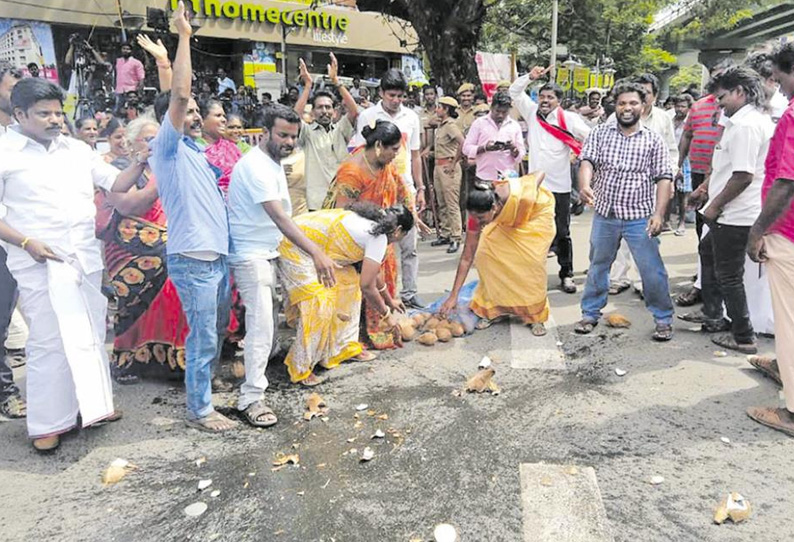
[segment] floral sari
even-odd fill
[[[164,365],[172,370],[185,369],[185,342],[189,329],[177,292],[167,275],[166,266],[166,243],[167,239],[166,218],[158,198],[143,216],[121,216],[110,204],[101,189],[96,195],[98,236],[105,240],[105,260],[108,273],[117,298],[118,309],[114,321],[115,340],[111,363],[122,369],[128,368],[134,363]],[[147,183],[154,182],[153,178],[145,178]]]
[[[483,227],[474,261],[480,279],[471,303],[471,309],[480,317],[490,319],[505,315],[518,316],[525,324],[546,322],[549,314],[546,261],[548,252],[555,235],[554,209],[555,203],[553,194],[546,187],[538,187],[536,177],[532,174],[519,178],[508,179],[510,194],[502,210],[493,222]],[[470,222],[469,227],[478,227]]]
[[[385,208],[398,204],[403,204],[413,210],[413,199],[393,164],[388,164],[374,180],[370,173],[362,168],[351,158],[342,163],[329,189],[329,193],[323,205],[324,209],[336,207],[336,202],[339,195],[351,200],[370,202],[380,207]],[[391,331],[382,331],[378,330],[381,317],[377,310],[364,303],[364,319],[362,327],[366,334],[366,341],[375,349],[379,350],[396,348],[398,342]],[[394,248],[390,244],[380,270],[381,278],[387,287],[387,291],[393,299],[397,294],[397,263]]]
[[[295,217],[294,221],[313,242],[324,249],[325,253],[342,268],[335,270],[336,284],[328,289],[319,282],[312,258],[285,237],[279,247],[280,256],[278,265],[286,292],[286,314],[288,323],[297,327],[296,339],[285,360],[292,382],[298,382],[309,377],[317,364],[327,368],[332,368],[362,352],[363,348],[358,339],[362,296],[359,275],[352,265],[364,259],[364,250],[353,239],[342,224],[342,220],[350,211],[333,209],[308,213]]]

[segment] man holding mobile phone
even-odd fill
[[[475,120],[470,129],[464,142],[463,153],[476,163],[476,177],[481,181],[492,182],[498,179],[499,173],[518,169],[518,164],[525,154],[525,149],[520,125],[508,115],[512,106],[512,100],[506,92],[498,92],[493,98],[489,115]]]

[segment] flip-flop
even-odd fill
[[[214,411],[205,417],[197,419],[186,419],[185,421],[188,426],[204,432],[216,434],[222,433],[237,428],[238,423],[225,417],[217,411]],[[209,423],[218,422],[222,422],[225,421],[229,422],[233,425],[225,429],[213,428],[207,425]]]
[[[48,453],[52,452],[58,448],[60,444],[60,435],[55,435],[53,436],[40,438],[32,440],[32,444],[35,450],[40,453]]]
[[[614,284],[609,286],[608,295],[617,295],[629,289],[631,285],[620,283],[622,284]]]
[[[492,319],[482,318],[475,325],[475,329],[480,330],[484,330],[490,328],[494,324],[507,319],[509,317],[506,315],[502,315],[496,317]]]
[[[765,376],[771,379],[780,386],[782,386],[782,381],[776,359],[768,358],[763,356],[753,355],[748,355],[747,360],[751,365]]]
[[[533,334],[536,337],[541,337],[546,335],[547,331],[543,323],[534,323],[530,325],[532,335]]]
[[[781,414],[785,410],[781,408],[749,407],[746,412],[749,417],[758,423],[782,432],[794,438],[794,424],[782,422]]]
[[[305,379],[300,381],[300,384],[305,387],[315,387],[325,382],[327,378],[319,377],[313,373]]]
[[[0,414],[8,418],[15,419],[25,418],[27,413],[27,407],[26,403],[19,394],[11,394],[0,406]]]
[[[576,323],[574,327],[574,332],[578,334],[585,335],[591,333],[598,324],[598,321],[586,319],[583,319]]]
[[[657,324],[654,332],[652,336],[652,339],[657,342],[665,342],[670,341],[673,337],[673,326],[670,324]]]
[[[251,426],[266,428],[274,425],[279,421],[272,409],[260,400],[249,405],[243,410],[238,411]],[[260,419],[264,416],[264,420]]]
[[[749,355],[757,354],[758,348],[755,342],[747,344],[748,343],[738,343],[731,334],[726,334],[720,335],[711,338],[712,343],[724,348],[740,352]]]
[[[376,360],[378,357],[376,353],[369,351],[365,350],[356,356],[350,358],[350,361],[359,362],[368,362]]]

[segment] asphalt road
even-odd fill
[[[608,310],[621,312],[635,324],[625,331],[599,326],[591,337],[573,335],[580,296],[551,291],[552,314],[558,326],[546,340],[536,340],[507,323],[431,348],[412,343],[371,363],[348,364],[330,372],[331,380],[318,389],[329,407],[326,419],[302,420],[309,391],[288,384],[282,365],[271,364],[269,400],[281,422],[269,430],[242,429],[226,436],[207,435],[183,426],[184,393],[178,382],[152,381],[117,389],[117,402],[126,414],[119,423],[69,436],[53,456],[40,456],[29,447],[23,422],[0,422],[0,529],[4,540],[111,541],[278,541],[311,542],[431,541],[436,524],[451,523],[464,541],[602,540],[595,535],[555,536],[526,526],[558,512],[551,507],[580,502],[564,515],[584,533],[593,517],[576,510],[589,507],[606,519],[607,539],[631,542],[773,542],[794,540],[794,440],[755,424],[743,412],[750,405],[778,404],[778,390],[738,356],[716,357],[708,337],[679,326],[674,341],[660,346],[650,341],[653,324],[639,297],[629,291],[611,299]],[[421,286],[425,300],[433,300],[451,285],[456,261],[425,243],[421,246]],[[541,500],[519,471],[576,465],[570,476],[592,466],[597,484],[594,494],[541,477],[549,497]],[[673,290],[681,290],[695,269],[695,232],[684,238],[662,237]],[[711,515],[718,501],[731,490],[745,495],[755,509],[750,521],[714,526]],[[484,354],[493,358],[500,395],[458,394]],[[573,222],[577,283],[583,284],[590,216],[586,214]],[[100,473],[117,457],[138,466],[119,483],[104,488]],[[278,453],[299,455],[299,465],[272,470]],[[200,517],[188,517],[183,509],[194,502],[205,502],[209,509]],[[549,259],[549,282],[556,287],[556,262]],[[359,461],[365,446],[375,451],[371,462]],[[550,345],[564,354],[546,364]],[[220,406],[233,404],[233,395],[215,397]],[[213,485],[200,493],[198,483],[209,478]],[[761,339],[763,351],[773,351],[772,341]],[[654,475],[665,478],[659,486],[648,483]],[[386,438],[371,438],[379,428]],[[17,375],[24,386],[24,368]]]

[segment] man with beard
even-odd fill
[[[200,430],[216,433],[234,428],[237,424],[214,410],[211,399],[212,366],[218,361],[230,311],[231,297],[227,257],[229,252],[229,230],[226,204],[217,183],[221,170],[212,167],[194,139],[200,137],[202,124],[198,106],[191,96],[192,67],[190,49],[192,29],[185,11],[184,3],[180,1],[173,18],[179,37],[173,68],[171,92],[159,95],[155,101],[155,114],[161,126],[156,137],[150,144],[152,151],[150,162],[157,181],[162,205],[168,218],[167,264],[169,275],[180,297],[190,329],[186,342],[185,382],[187,399],[187,424]]]
[[[120,417],[114,410],[107,352],[104,347],[107,300],[100,291],[104,265],[99,242],[95,237],[94,189],[101,188],[110,192],[127,192],[143,173],[147,156],[137,153],[133,164],[122,172],[107,163],[86,144],[61,135],[64,92],[56,85],[42,78],[28,78],[17,82],[10,97],[16,123],[0,140],[0,204],[8,211],[0,223],[0,240],[8,244],[7,265],[18,285],[21,311],[31,326],[27,346],[28,432],[36,450],[43,452],[55,450],[60,444],[60,435],[76,427],[79,415],[84,427],[102,421],[113,421]]]
[[[545,184],[555,196],[555,213],[556,235],[553,245],[556,249],[560,272],[561,290],[567,293],[576,293],[577,287],[573,280],[573,254],[570,230],[572,180],[571,175],[571,155],[578,156],[581,151],[582,143],[590,133],[590,128],[579,115],[564,112],[560,105],[560,101],[563,95],[562,89],[554,83],[547,83],[539,90],[539,103],[535,103],[525,92],[528,85],[548,72],[550,68],[535,67],[527,74],[517,79],[510,87],[510,94],[522,116],[526,119],[528,131],[527,139],[530,152],[529,172],[540,171],[546,173]]]
[[[609,271],[615,259],[621,240],[625,239],[636,261],[644,285],[646,305],[652,314],[656,324],[653,339],[657,341],[669,341],[673,335],[672,321],[674,310],[669,294],[668,276],[659,251],[658,236],[662,229],[665,210],[669,197],[673,175],[667,146],[661,136],[641,124],[640,119],[646,98],[645,88],[636,83],[620,83],[613,91],[616,101],[616,122],[607,122],[595,128],[590,134],[580,155],[581,161],[579,173],[580,195],[585,204],[593,205],[595,210],[591,233],[590,265],[581,305],[583,318],[575,325],[575,333],[589,334],[598,323],[603,308],[608,302]]]
[[[142,89],[145,77],[145,72],[143,64],[137,59],[132,56],[132,49],[131,44],[125,42],[121,44],[120,49],[121,56],[117,58],[115,66],[116,76],[116,83],[115,90],[117,107],[124,105],[124,97],[127,92],[132,91],[137,91]]]
[[[17,285],[6,264],[6,251],[0,246],[0,414],[9,418],[23,418],[26,414],[26,406],[19,389],[15,384],[12,369],[9,360],[11,353],[6,351],[6,340],[9,334],[12,318],[17,302]],[[21,78],[22,74],[5,61],[0,61],[0,135],[5,134],[7,127],[13,123],[13,112],[10,99],[12,89]],[[0,207],[0,219],[5,215],[5,210]]]
[[[291,219],[292,209],[287,180],[281,161],[293,153],[302,122],[296,112],[279,103],[267,110],[259,145],[253,148],[235,165],[229,190],[229,222],[233,249],[230,260],[236,283],[246,307],[245,366],[245,378],[238,401],[238,409],[247,422],[256,427],[268,427],[278,422],[275,414],[264,402],[264,393],[268,385],[265,373],[272,348],[278,312],[274,299],[276,262],[278,255],[278,246],[284,236],[313,258],[319,280],[328,287],[333,286],[335,264],[320,247],[313,243]]]
[[[334,95],[326,91],[316,91],[311,99],[313,121],[310,125],[302,121],[298,143],[303,149],[306,157],[305,167],[307,204],[310,211],[321,209],[330,184],[340,164],[348,156],[347,145],[354,133],[354,128],[358,115],[358,109],[354,99],[345,86],[339,83],[338,74],[338,65],[336,57],[331,53],[331,62],[328,66],[328,77],[331,83],[340,93],[347,113],[337,123],[333,123],[335,103]],[[312,88],[312,78],[303,60],[299,59],[300,73],[303,83],[303,91],[294,108],[299,116],[303,114],[306,105],[309,100]]]

